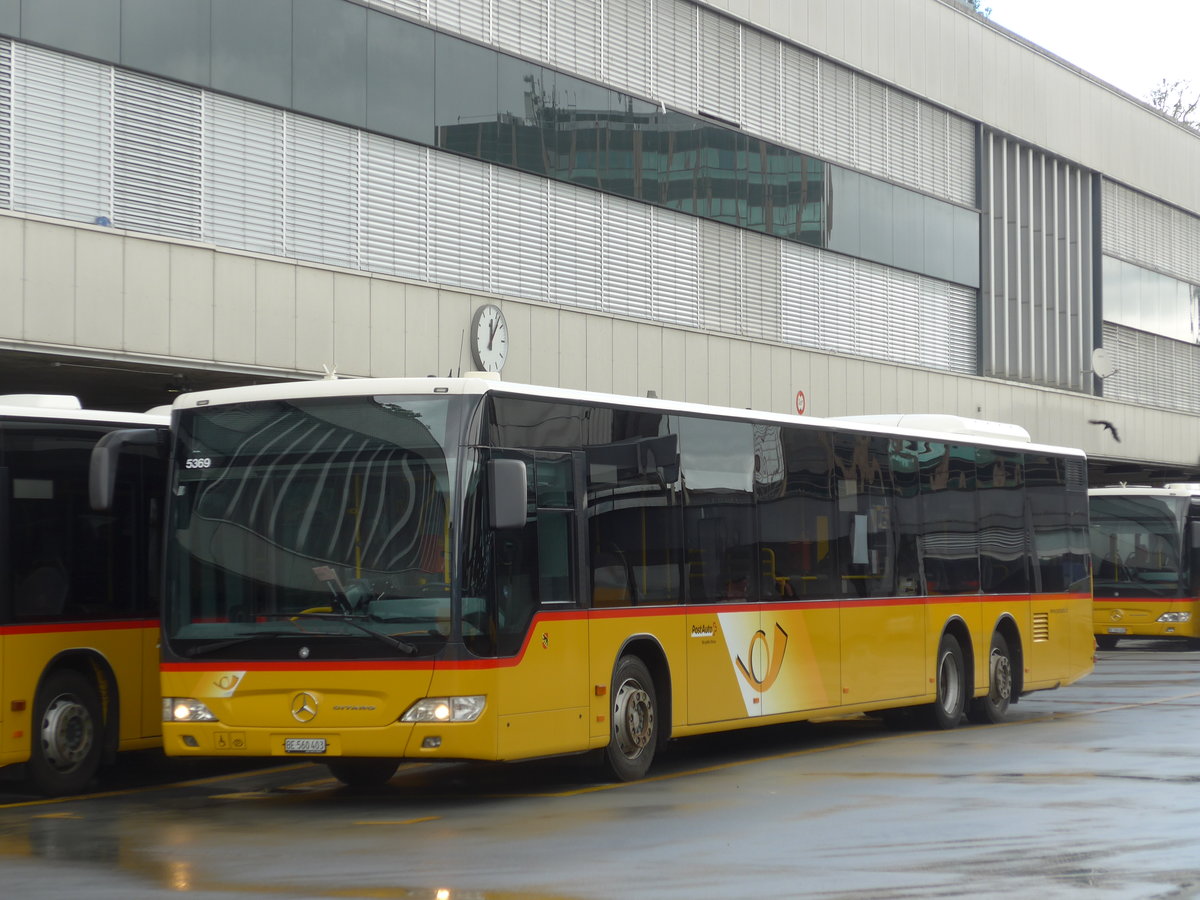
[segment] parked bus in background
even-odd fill
[[[40,792],[56,795],[80,791],[118,750],[158,746],[161,734],[157,647],[162,495],[165,488],[166,416],[83,410],[76,398],[57,395],[11,395],[0,398],[0,766],[23,764],[26,781]],[[113,503],[109,512],[95,513],[89,505],[89,468],[92,450],[105,436],[127,429],[163,436],[160,445],[130,445],[115,457]]]
[[[1093,489],[1089,493],[1094,581],[1094,627],[1098,646],[1111,650],[1122,637],[1180,638],[1195,642],[1200,636],[1197,597],[1200,585],[1200,485],[1182,484],[1163,487],[1120,487]]]
[[[471,377],[292,383],[183,395],[175,400],[163,635],[164,745],[168,755],[290,757],[325,762],[344,783],[372,784],[390,779],[400,760],[513,760],[596,750],[619,779],[641,778],[666,739],[840,714],[879,713],[949,729],[963,718],[996,722],[1023,693],[1072,683],[1093,667],[1085,460],[1080,452],[1009,439],[806,418],[521,385]],[[985,424],[939,416],[941,426],[988,432]]]

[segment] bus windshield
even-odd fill
[[[449,637],[451,618],[449,543],[462,398],[439,396],[367,396],[249,402],[180,411],[174,458],[173,513],[167,548],[170,585],[164,628],[170,648],[181,657],[219,658],[233,654],[242,659],[399,657],[435,653]]]
[[[1115,589],[1135,587],[1161,596],[1165,592],[1173,593],[1180,589],[1181,555],[1183,551],[1183,526],[1188,498],[1137,495],[1125,496],[1095,495],[1090,498],[1091,534],[1095,588],[1098,595]]]

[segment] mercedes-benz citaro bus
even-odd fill
[[[0,396],[0,767],[22,764],[26,783],[44,794],[57,795],[79,792],[117,751],[157,747],[161,733],[158,639],[162,507],[166,484],[167,415],[85,410],[74,396],[25,394]],[[90,465],[96,445],[107,445],[109,507],[98,513],[89,503]]]
[[[949,729],[963,718],[994,723],[1025,693],[1072,683],[1093,668],[1085,458],[1079,451],[1032,444],[1022,430],[947,417],[917,419],[918,426],[816,419],[463,378],[294,382],[182,395],[173,408],[162,663],[164,746],[169,755],[283,757],[324,762],[343,783],[368,784],[389,780],[401,760],[515,760],[595,750],[617,779],[639,779],[667,739],[759,725],[874,712]]]
[[[1094,571],[1094,623],[1097,643],[1104,649],[1114,648],[1122,637],[1175,638],[1196,642],[1200,639],[1200,611],[1196,607],[1200,586],[1200,484],[1175,484],[1159,487],[1123,486],[1090,490],[1091,539]]]

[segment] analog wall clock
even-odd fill
[[[506,320],[501,309],[496,304],[486,304],[475,310],[471,326],[471,346],[474,363],[480,371],[500,372],[505,364],[509,348],[509,337]]]

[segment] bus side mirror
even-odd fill
[[[513,459],[494,459],[487,462],[487,470],[489,490],[490,527],[497,530],[523,528],[526,522],[527,510],[527,473],[524,461]]]
[[[111,511],[114,501],[116,477],[121,454],[126,446],[158,446],[165,433],[161,429],[143,428],[115,430],[102,436],[93,449],[91,454],[89,476],[89,499],[92,510],[98,512]]]

